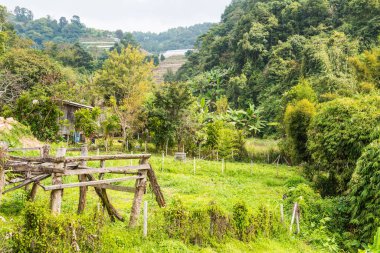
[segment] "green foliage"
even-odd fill
[[[142,32],[133,32],[133,35],[142,47],[146,50],[152,53],[161,53],[169,50],[184,49],[192,49],[196,41],[197,37],[205,33],[213,25],[210,23],[204,23],[186,27],[179,27],[170,29],[164,32],[158,33],[159,34],[150,32],[146,33]]]
[[[181,144],[182,138],[187,134],[187,130],[191,131],[191,119],[188,121],[183,120],[190,115],[189,109],[193,99],[187,85],[183,83],[171,83],[173,84],[168,84],[155,91],[153,99],[148,106],[148,128],[153,134],[153,140],[157,146],[163,150],[167,142],[171,147],[176,140],[178,144]]]
[[[46,94],[43,90],[35,89],[29,92],[25,92],[17,99],[13,112],[14,117],[21,123],[25,125],[29,126],[34,136],[41,140],[55,141],[59,139],[58,133],[59,129],[59,124],[58,120],[62,113],[55,102],[50,98]]]
[[[310,81],[306,80],[301,80],[298,84],[294,86],[288,91],[283,95],[283,104],[287,105],[288,104],[294,104],[299,101],[306,99],[312,103],[316,103],[317,101],[317,95],[313,89],[310,84]]]
[[[379,178],[380,166],[380,140],[376,140],[365,148],[361,156],[357,162],[355,170],[350,183],[350,193],[349,193],[351,205],[352,218],[352,222],[356,227],[356,232],[361,241],[367,243],[374,237],[378,227],[380,226],[380,214],[378,206],[380,204],[378,196],[380,182]]]
[[[79,70],[83,72],[85,70],[91,71],[94,67],[94,60],[91,54],[86,50],[79,43],[71,44],[65,44],[63,43],[59,44],[51,42],[46,42],[44,45],[44,51],[53,58],[61,62],[66,66],[70,66]]]
[[[246,157],[246,152],[244,146],[244,137],[243,133],[235,128],[231,125],[226,124],[221,126],[218,130],[218,141],[217,148],[219,156],[223,158],[241,160]]]
[[[378,228],[377,231],[376,235],[374,237],[374,241],[373,245],[370,245],[369,248],[370,252],[376,253],[380,252],[380,228]]]
[[[378,96],[366,96],[359,99],[351,99],[347,98],[334,100],[320,105],[317,114],[313,117],[308,134],[308,148],[312,155],[315,171],[326,172],[329,184],[325,186],[330,194],[341,193],[347,189],[347,185],[350,180],[357,160],[360,156],[363,148],[369,144],[372,140],[378,138],[378,128],[380,120],[380,101]]]
[[[85,136],[91,139],[96,133],[99,128],[98,118],[99,118],[101,112],[100,108],[96,107],[92,109],[82,108],[76,111],[75,111],[74,115],[75,119],[75,127],[77,131],[82,131]]]
[[[6,69],[12,74],[19,77],[22,85],[22,89],[29,89],[37,84],[50,85],[61,80],[62,76],[59,66],[45,55],[40,52],[36,50],[30,49],[15,48],[8,50],[5,54],[0,57],[0,66],[2,69]]]
[[[28,203],[25,208],[23,217],[24,219],[23,223],[11,238],[11,243],[13,251],[18,252],[72,252],[77,251],[77,248],[84,252],[92,252],[101,250],[101,245],[99,242],[99,230],[103,225],[103,220],[101,215],[96,213],[92,215],[82,216],[81,217],[56,216],[49,214],[45,206],[41,206],[37,204]]]
[[[106,118],[105,120],[101,122],[101,129],[104,137],[105,145],[106,150],[108,151],[108,147],[113,145],[112,137],[111,139],[109,138],[113,136],[113,135],[119,132],[120,132],[120,125],[119,120],[117,116],[113,114],[106,114]]]
[[[265,121],[263,121],[261,115],[261,111],[255,108],[254,104],[250,104],[248,109],[246,110],[234,110],[230,108],[228,109],[227,113],[224,117],[224,119],[228,122],[232,123],[237,129],[242,130],[248,135],[252,135],[253,136],[255,135],[263,129],[265,125]]]
[[[370,82],[374,83],[376,87],[380,89],[380,59],[379,61],[380,55],[380,47],[378,46],[361,54],[361,55],[354,57],[351,58],[350,61],[354,67],[355,70],[358,78],[361,81]]]
[[[284,117],[284,122],[286,135],[288,144],[288,149],[284,152],[289,153],[294,163],[306,162],[310,159],[310,155],[307,150],[307,139],[308,141],[307,132],[308,128],[311,121],[316,112],[315,106],[307,99],[303,99],[293,104],[295,105],[290,104],[287,106]]]
[[[16,7],[15,11],[16,19],[15,21],[22,21],[20,22],[15,22],[15,30],[21,35],[29,38],[34,41],[37,45],[42,46],[44,42],[50,41],[59,42],[66,42],[73,43],[78,41],[80,37],[85,36],[85,34],[90,34],[91,30],[86,28],[84,24],[80,22],[80,17],[75,15],[69,21],[64,17],[62,17],[58,20],[53,19],[49,16],[33,20],[33,13],[29,10],[25,8]]]
[[[298,186],[290,188],[286,194],[287,198],[285,200],[285,210],[293,211],[293,206],[296,201],[299,205],[301,216],[301,230],[304,235],[310,242],[319,247],[326,249],[330,252],[336,252],[339,250],[337,239],[345,228],[343,225],[348,225],[344,223],[339,223],[336,217],[343,217],[343,212],[337,212],[337,205],[335,201],[324,201],[319,194],[314,191],[309,185],[303,184],[299,184]]]
[[[204,246],[218,242],[223,242],[228,237],[233,237],[241,241],[248,242],[256,240],[258,237],[263,238],[269,238],[276,234],[283,232],[279,223],[279,217],[274,214],[268,207],[261,206],[253,213],[248,208],[244,202],[240,202],[235,204],[232,211],[232,216],[221,210],[221,208],[213,202],[210,203],[207,210],[201,209],[191,210],[185,207],[181,201],[175,200],[165,212],[166,231],[170,238],[180,239],[186,243]]]
[[[236,231],[239,240],[246,240],[246,232],[250,224],[249,223],[249,217],[248,210],[245,204],[244,202],[235,204],[233,211],[233,218],[234,224]]]

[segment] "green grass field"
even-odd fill
[[[254,210],[263,205],[279,212],[282,196],[287,190],[289,182],[305,180],[300,176],[300,168],[294,167],[269,165],[265,164],[227,163],[223,174],[221,162],[211,161],[195,160],[196,167],[194,172],[194,160],[190,159],[185,162],[174,161],[173,157],[166,157],[163,163],[161,156],[154,156],[149,160],[155,172],[169,207],[174,199],[180,199],[188,210],[194,210],[208,206],[211,201],[216,202],[226,213],[231,213],[234,204],[243,200],[249,208]],[[222,243],[217,243],[201,247],[183,243],[179,240],[171,239],[158,228],[165,210],[159,208],[152,193],[148,191],[144,198],[149,203],[149,238],[142,238],[142,227],[133,230],[125,228],[127,223],[117,222],[113,224],[107,220],[102,232],[103,252],[241,252],[319,252],[297,236],[286,235],[279,238],[261,238],[247,243],[234,239],[227,239]],[[26,201],[23,189],[5,195],[0,206],[0,216],[5,218],[6,222],[0,221],[0,239],[15,228],[16,224],[20,222],[22,210]],[[133,197],[131,193],[109,191],[111,201],[118,210],[128,219]],[[65,189],[62,206],[62,212],[66,215],[76,216],[79,189]],[[97,208],[99,201],[93,188],[89,188],[86,211],[89,212]],[[40,189],[36,202],[44,204],[48,209],[49,199],[49,193]],[[130,165],[130,161],[109,161],[105,166],[113,166]],[[65,178],[65,182],[75,181],[77,178]],[[90,162],[89,166],[98,166],[100,163]],[[120,184],[132,186],[134,182]],[[49,178],[44,184],[50,184]],[[288,211],[286,219],[290,219]],[[132,162],[137,165],[137,160]]]

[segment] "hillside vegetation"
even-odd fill
[[[173,28],[161,33],[139,32],[134,32],[132,33],[135,38],[142,48],[152,53],[163,53],[169,50],[184,49],[192,49],[194,46],[199,36],[207,32],[213,24],[211,23],[204,23],[187,27],[183,27]]]
[[[149,240],[142,239],[139,229],[127,228],[125,223],[110,223],[93,198],[89,203],[93,212],[73,217],[76,191],[67,191],[64,212],[69,214],[55,217],[46,210],[47,195],[43,193],[37,204],[29,203],[20,191],[0,201],[0,215],[11,221],[5,227],[0,224],[0,251],[37,252],[72,251],[76,241],[84,252],[109,251],[126,251],[131,248],[137,252],[153,251],[174,252],[190,251],[219,252],[293,251],[354,252],[363,249],[373,252],[379,251],[380,227],[378,192],[380,123],[380,5],[378,0],[233,0],[222,15],[220,22],[198,37],[194,50],[187,53],[184,65],[176,72],[164,72],[164,83],[158,83],[154,78],[154,70],[161,61],[161,70],[184,60],[166,58],[162,55],[151,55],[142,49],[132,34],[119,30],[112,33],[86,29],[77,16],[71,20],[33,19],[32,12],[21,8],[10,19],[6,7],[0,6],[0,114],[5,118],[13,118],[24,125],[20,133],[9,138],[9,143],[30,132],[39,140],[50,144],[54,147],[75,145],[72,137],[79,132],[87,145],[96,140],[97,147],[107,153],[153,152],[152,165],[158,172],[158,179],[170,204],[163,210],[152,208]],[[59,106],[62,99],[93,106],[76,110],[71,120],[66,119]],[[289,232],[289,216],[295,201],[300,205],[301,233]],[[102,38],[108,37],[105,52],[90,52],[83,42],[83,36],[90,41],[102,44]],[[190,162],[180,163],[168,158],[176,152],[185,152]],[[114,195],[119,208],[127,208],[129,197]],[[285,226],[279,220],[279,203],[285,204]],[[58,132],[62,126],[70,131],[65,138]],[[12,173],[5,173],[6,182],[13,182]],[[16,32],[21,29],[26,29],[22,37]],[[111,47],[110,42],[115,36],[117,42]],[[177,38],[178,29],[169,35]]]
[[[163,83],[166,75],[171,73],[172,74],[176,73],[179,68],[184,64],[186,60],[185,56],[177,55],[168,57],[163,61],[161,61],[154,71],[154,76],[157,83]]]
[[[92,28],[88,28],[85,24],[81,22],[80,17],[75,15],[70,19],[62,17],[57,20],[53,19],[49,16],[41,18],[35,19],[32,10],[17,6],[13,12],[8,14],[8,18],[14,26],[16,31],[19,35],[33,40],[38,46],[42,47],[46,42],[63,43],[71,43],[82,42],[84,46],[88,47],[93,50],[94,55],[99,56],[99,52],[94,49],[104,49],[103,45],[107,45],[106,49],[110,49],[109,43],[114,44],[116,40],[121,40],[126,37],[133,38],[142,48],[151,53],[156,54],[164,53],[165,51],[179,49],[192,49],[199,35],[206,33],[213,24],[209,23],[198,24],[193,26],[172,28],[164,32],[159,33],[145,32],[135,32],[131,33],[127,32],[124,34],[122,30],[113,31],[101,30]]]

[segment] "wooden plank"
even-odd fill
[[[70,157],[50,157],[46,158],[36,157],[29,157],[9,156],[10,160],[22,162],[41,162],[41,163],[45,162],[58,163],[63,162],[68,163],[73,162],[90,161],[111,160],[133,159],[148,159],[152,156],[149,154],[133,154],[135,155],[127,154],[122,154],[118,155],[108,155],[92,156],[82,157],[84,156]]]
[[[80,214],[84,211],[86,204],[86,200],[87,186],[82,186],[81,188],[80,186],[79,198],[78,209],[77,213]],[[88,156],[88,151],[87,146],[83,146],[82,148],[81,146],[81,156]],[[80,174],[78,174],[78,180],[81,182],[86,182],[87,180],[87,179],[86,175]],[[82,167],[83,166],[85,166],[88,164],[85,162],[81,162]]]
[[[138,170],[147,170],[151,167],[148,165],[141,165],[137,166],[132,166],[103,168],[94,168],[82,166],[79,166],[78,169],[74,170],[66,170],[64,173],[65,176],[78,175],[88,174],[103,173],[115,173],[126,174],[129,172],[134,172]]]
[[[2,161],[4,158],[0,152],[0,200],[1,200],[3,193],[4,195],[3,189],[5,186],[5,167],[3,165]],[[2,152],[1,148],[0,151],[1,152]]]
[[[66,149],[68,153],[69,152],[82,151],[82,148],[84,147],[71,147],[73,148],[68,148]],[[99,149],[96,147],[87,147],[87,150],[91,151]]]
[[[130,177],[118,178],[101,180],[93,181],[82,182],[65,184],[59,184],[48,186],[42,186],[42,188],[46,191],[54,190],[58,190],[68,188],[72,188],[84,186],[95,186],[99,185],[112,183],[117,182],[121,182],[129,180],[141,179],[145,177],[141,176],[132,176]]]
[[[37,157],[25,157],[13,156],[9,156],[9,160],[11,161],[20,162],[30,162],[43,163],[47,162],[48,163],[56,163],[65,162],[65,158],[63,157],[49,157],[45,158]]]
[[[147,171],[147,175],[151,186],[154,194],[155,194],[156,200],[159,206],[161,207],[165,207],[166,205],[165,199],[161,191],[161,189],[158,183],[154,170],[151,167],[150,170]]]
[[[40,172],[45,174],[46,173],[64,173],[65,171],[64,167],[58,167],[51,163],[46,163],[42,164],[18,164],[13,166],[12,172]]]
[[[55,214],[60,214],[62,201],[63,195],[63,190],[61,189],[55,189],[51,191],[50,202],[50,208],[52,213]],[[61,185],[62,183],[62,174],[60,173],[53,173],[52,176],[52,184],[55,185]],[[63,158],[63,161],[64,161],[64,157],[66,153],[66,149],[65,148],[61,148],[57,150],[57,152],[56,156],[59,157]],[[64,167],[64,163],[65,162],[61,162],[56,164],[57,169],[63,169]]]
[[[129,227],[135,227],[137,224],[138,219],[140,212],[143,196],[146,190],[146,184],[147,180],[146,175],[147,177],[147,172],[146,170],[142,170],[138,172],[142,175],[142,178],[136,180],[136,188],[134,196],[133,204],[132,205],[129,223]],[[146,159],[142,159],[140,164],[148,164],[148,160]]]
[[[148,159],[152,156],[149,154],[133,154],[135,155],[127,154],[122,154],[120,155],[108,155],[92,156],[88,156],[68,157],[67,156],[65,161],[68,162],[88,161],[94,161],[109,160],[113,160],[132,159]]]
[[[34,182],[36,183],[33,183],[32,189],[30,193],[28,198],[30,201],[34,201],[36,197],[38,190],[38,183]],[[49,157],[50,150],[50,146],[48,145],[44,145],[40,150],[40,155],[42,158],[46,158]],[[29,173],[31,173],[30,171]]]
[[[32,178],[24,180],[23,183],[20,184],[11,188],[6,190],[6,191],[3,192],[4,194],[23,187],[31,183],[40,181],[45,179],[51,176],[49,174],[45,174],[43,175],[42,175]]]
[[[135,192],[135,188],[133,187],[120,186],[116,185],[106,184],[102,184],[104,185],[95,186],[103,189],[115,190],[114,191],[128,192],[133,193]]]
[[[124,221],[124,219],[118,212],[110,202],[107,194],[104,189],[102,189],[99,187],[95,186],[95,191],[102,201],[103,205],[105,206],[108,213],[112,222],[116,221],[115,220],[115,217],[121,221]],[[92,175],[86,175],[89,181],[94,181],[96,180],[94,176]]]
[[[28,151],[39,150],[43,147],[33,147],[31,148],[11,148],[6,151],[12,152],[21,151]]]

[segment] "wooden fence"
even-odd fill
[[[50,206],[52,213],[59,214],[61,210],[61,204],[64,189],[79,187],[79,194],[78,213],[82,213],[85,209],[86,203],[87,187],[94,187],[96,192],[112,221],[116,219],[124,221],[124,219],[111,203],[108,197],[107,190],[112,190],[130,193],[134,193],[134,197],[132,207],[129,224],[132,227],[136,225],[141,208],[142,199],[147,187],[147,182],[149,182],[152,190],[156,197],[156,201],[160,207],[165,207],[165,200],[158,183],[154,171],[149,163],[150,154],[142,154],[130,155],[126,154],[116,155],[106,155],[88,156],[88,149],[84,145],[80,150],[82,155],[73,157],[65,157],[67,148],[62,148],[58,149],[55,157],[50,156],[50,146],[43,146],[45,147],[22,149],[16,149],[6,150],[0,154],[2,163],[0,165],[0,196],[7,193],[27,186],[33,184],[29,197],[32,202],[35,198],[39,186],[46,191],[51,191],[50,202]],[[140,159],[140,164],[135,166],[105,167],[106,161],[113,160],[129,160],[132,159]],[[40,150],[40,157],[23,157],[13,156],[8,153],[14,151],[25,151],[27,150]],[[115,185],[111,183],[128,181],[135,180],[135,187],[130,187]],[[78,176],[78,182],[72,183],[63,183],[63,178],[68,176]],[[99,161],[99,168],[86,166],[88,161]],[[112,174],[125,175],[122,177],[114,177],[107,179],[104,178],[106,174]],[[47,185],[45,180],[51,176],[51,185]],[[5,180],[5,173],[10,175],[9,179]]]

